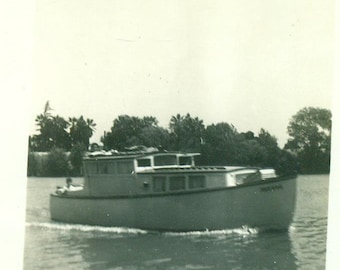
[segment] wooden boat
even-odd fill
[[[194,153],[166,152],[136,152],[134,153],[118,153],[88,156],[83,160],[84,176],[84,187],[80,190],[68,191],[62,194],[54,193],[50,195],[50,212],[52,220],[69,223],[139,228],[153,230],[179,231],[218,230],[245,226],[266,229],[287,229],[292,221],[295,207],[296,193],[296,175],[290,176],[277,176],[273,169],[263,169],[247,167],[195,166],[195,157],[200,154]]]

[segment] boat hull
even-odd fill
[[[128,227],[152,230],[179,231],[216,230],[235,228],[246,226],[267,229],[287,229],[292,221],[294,213],[296,197],[296,177],[287,177],[283,178],[272,179],[240,186],[164,194],[107,197],[81,197],[50,194],[50,212],[52,220],[70,223],[106,226]]]

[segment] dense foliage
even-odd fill
[[[35,135],[29,137],[29,151],[44,152],[50,151],[54,148],[64,149],[66,151],[70,151],[72,147],[80,143],[83,144],[87,150],[89,146],[89,140],[92,136],[96,125],[92,119],[84,119],[82,115],[78,118],[72,117],[68,121],[57,115],[55,116],[51,114],[51,107],[47,101],[43,113],[37,116],[36,120],[36,124],[38,127],[39,134]]]
[[[158,121],[153,117],[147,117],[141,118],[133,116],[122,115],[113,121],[113,125],[110,132],[106,133],[102,140],[105,150],[113,149],[122,151],[135,145],[144,145],[150,147],[157,147],[163,149],[190,152],[199,152],[203,154],[198,160],[198,164],[213,165],[244,165],[266,167],[274,167],[280,173],[289,173],[296,170],[295,160],[292,154],[279,148],[276,138],[262,128],[257,137],[253,132],[239,133],[234,126],[224,123],[213,124],[206,127],[201,119],[197,117],[192,117],[189,113],[184,116],[179,114],[171,117],[169,124],[169,131],[158,126]],[[281,165],[283,161],[285,165]]]
[[[74,176],[78,176],[82,175],[82,169],[81,171],[82,164],[82,160],[84,156],[84,155],[87,150],[86,146],[82,143],[78,142],[72,148],[70,152],[69,160],[70,162],[70,174]]]
[[[176,116],[172,116],[169,124],[170,132],[171,144],[170,146],[171,150],[178,150],[192,152],[200,152],[205,130],[204,126],[203,121],[196,117],[192,118],[189,113],[184,116],[177,114]]]
[[[68,175],[70,170],[67,156],[63,149],[57,148],[52,148],[47,157],[45,166],[44,167],[45,169],[44,174],[49,176],[58,177]]]
[[[82,144],[87,150],[89,147],[90,141],[89,141],[92,136],[94,132],[95,128],[96,125],[92,119],[84,119],[82,115],[78,118],[74,118],[76,117],[69,118],[70,128],[69,134],[70,136],[71,141],[71,145],[74,146],[78,144]]]
[[[106,133],[102,140],[104,144],[104,147],[106,150],[113,149],[121,151],[124,151],[126,147],[130,147],[136,145],[144,145],[148,147],[161,145],[165,147],[169,146],[169,135],[167,131],[163,128],[158,126],[158,122],[156,118],[149,116],[141,118],[132,116],[122,115],[113,121],[113,126],[111,127],[111,131]]]
[[[27,176],[36,176],[47,177],[45,176],[53,177],[66,176],[70,175],[71,171],[70,163],[68,154],[62,149],[58,148],[54,148],[49,152],[45,153],[37,152],[30,152],[28,156],[28,167]]]
[[[331,114],[328,110],[316,108],[304,108],[291,118],[288,128],[289,139],[283,150],[278,146],[277,139],[266,130],[261,129],[257,135],[250,131],[241,133],[231,124],[223,122],[205,126],[202,120],[189,114],[183,115],[178,114],[171,117],[168,130],[159,126],[156,118],[151,116],[141,117],[121,115],[114,119],[112,127],[101,139],[105,150],[112,150],[125,151],[129,148],[139,145],[161,149],[189,152],[198,152],[202,154],[196,163],[200,165],[243,165],[275,168],[279,174],[287,174],[297,170],[301,173],[329,173],[331,121]],[[71,118],[67,121],[60,117],[51,115],[49,104],[47,103],[43,114],[37,116],[36,121],[40,134],[30,137],[30,153],[28,157],[28,175],[44,176],[75,175],[81,175],[81,161],[84,154],[89,148],[89,140],[93,134],[95,125],[92,119],[76,118]],[[32,152],[49,152],[48,156],[40,156]]]
[[[329,110],[310,107],[306,107],[293,116],[289,123],[288,129],[288,133],[290,137],[284,148],[290,150],[297,155],[298,162],[302,173],[329,173],[330,164],[331,129],[331,113]]]

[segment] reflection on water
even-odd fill
[[[44,259],[37,265],[28,259],[25,263],[27,269],[34,269],[29,267],[30,263],[37,269],[49,268],[70,269],[76,266],[85,269],[296,269],[295,257],[291,252],[291,243],[287,232],[260,233],[246,229],[231,230],[208,232],[178,233],[158,233],[132,229],[96,227],[76,225],[44,224],[27,224],[29,235],[34,236],[29,242],[35,246],[40,246],[40,252],[44,253]],[[44,238],[43,242],[34,242]],[[40,237],[43,233],[46,237]]]
[[[304,219],[298,222],[294,223],[294,227],[292,228],[291,233],[292,250],[295,256],[299,258],[298,265],[298,269],[311,269],[310,266],[313,265],[322,265],[322,268],[314,268],[317,269],[324,269],[324,264],[326,253],[326,244],[327,222],[327,218],[323,217],[323,218],[310,217],[310,218],[305,217]]]
[[[112,269],[119,270],[142,269],[309,269],[324,269],[326,248],[327,208],[328,176],[298,177],[298,190],[297,207],[293,224],[288,232],[260,232],[253,228],[240,228],[232,230],[180,233],[161,233],[135,229],[64,224],[50,221],[48,207],[48,193],[58,184],[59,179],[53,182],[39,179],[30,180],[28,184],[28,193],[25,254],[24,269]]]

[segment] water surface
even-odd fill
[[[24,268],[33,270],[46,269],[112,269],[119,270],[142,269],[267,269],[325,269],[327,214],[328,184],[328,175],[298,176],[297,206],[293,222],[288,232],[260,232],[254,228],[236,228],[232,230],[226,230],[207,232],[170,233],[160,233],[128,228],[106,227],[65,224],[51,221],[49,215],[49,193],[54,190],[55,186],[64,184],[65,178],[29,178],[28,182]],[[79,177],[75,182],[83,182]]]

